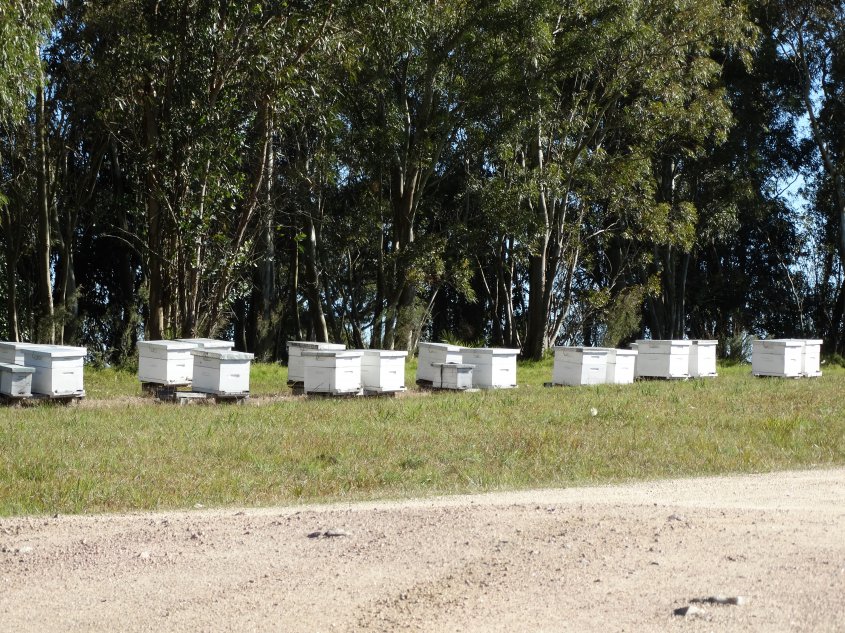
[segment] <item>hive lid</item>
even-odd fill
[[[823,340],[819,339],[806,339],[805,342],[808,345],[821,345],[823,344]]]
[[[211,358],[221,360],[253,360],[254,354],[250,353],[235,351],[232,350],[195,348],[191,350],[191,354],[198,357]]]
[[[716,346],[718,341],[714,340],[693,340],[691,341],[692,345],[701,346]]]
[[[765,348],[788,347],[805,347],[805,339],[759,339],[753,341],[751,345],[756,345],[758,344]]]
[[[198,346],[194,343],[193,343],[182,340],[152,340],[148,341],[139,341],[137,344],[139,351],[145,349],[151,350],[155,349],[171,351],[185,351],[194,349]]]
[[[362,350],[349,350],[352,351],[358,351],[362,352],[364,356],[377,356],[383,358],[391,358],[408,357],[408,351],[396,350],[368,349]]]
[[[23,342],[5,341],[0,341],[0,349],[25,349],[38,346],[38,344],[28,343]]]
[[[579,354],[587,353],[592,354],[599,354],[604,355],[608,354],[611,350],[610,348],[593,347],[575,346],[555,346],[554,349],[557,350]]]
[[[634,356],[638,355],[638,350],[632,349],[626,349],[608,348],[608,352],[614,354],[618,356]]]
[[[11,373],[16,373],[31,374],[35,372],[35,368],[27,366],[13,364],[7,363],[0,363],[0,371],[5,371]]]
[[[191,343],[200,348],[207,349],[224,349],[231,350],[234,346],[234,342],[230,341],[207,338],[181,338],[176,340],[180,342]]]
[[[488,355],[494,355],[509,356],[518,355],[521,350],[512,348],[484,348],[462,347],[461,351],[465,353],[476,353]]]
[[[323,342],[305,341],[292,341],[288,340],[286,344],[289,351],[293,347],[305,350],[309,349],[318,350],[345,350],[346,346],[343,344],[339,344]]]
[[[458,352],[462,350],[459,346],[446,343],[426,342],[420,342],[418,347],[422,348],[425,347],[431,349],[438,349],[448,351]]]
[[[362,357],[364,352],[361,350],[349,350],[345,349],[337,350],[313,349],[307,349],[302,351],[302,356],[323,357],[352,358],[358,358]]]
[[[72,357],[70,358],[83,357],[87,354],[87,348],[71,346],[39,344],[30,344],[23,348],[24,352],[44,354],[54,358]]]
[[[636,341],[637,345],[648,346],[650,345],[657,346],[691,347],[692,341],[688,340],[674,339],[642,339]]]

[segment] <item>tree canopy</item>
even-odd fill
[[[337,340],[351,345],[411,349],[423,338],[511,346],[536,359],[556,343],[619,345],[640,336],[717,338],[725,355],[743,356],[749,335],[822,336],[829,351],[845,352],[845,3],[711,0],[388,0],[376,3],[344,0],[246,1],[198,0],[8,1],[0,14],[0,338],[84,343],[101,362],[122,363],[132,356],[138,338],[226,335],[263,359],[283,358],[287,339]]]

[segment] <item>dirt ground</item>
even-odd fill
[[[391,503],[78,516],[0,518],[0,631],[342,631],[365,630],[487,631],[724,631],[845,631],[845,468],[745,476],[651,482],[620,486],[463,496]],[[741,605],[694,603],[699,615],[674,616],[675,609],[714,595],[743,598]]]

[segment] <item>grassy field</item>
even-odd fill
[[[86,370],[87,401],[80,405],[0,408],[0,515],[94,512],[227,505],[252,505],[381,498],[597,483],[635,479],[822,466],[845,463],[845,369],[825,366],[823,377],[811,380],[753,379],[749,366],[721,367],[719,378],[684,382],[647,381],[629,385],[547,389],[541,385],[551,377],[551,361],[519,366],[519,389],[476,393],[422,393],[394,399],[285,399],[260,397],[286,393],[286,369],[271,365],[256,365],[252,372],[252,402],[242,406],[223,405],[175,407],[143,399],[135,376],[126,372]],[[408,385],[413,384],[415,365],[408,363]]]

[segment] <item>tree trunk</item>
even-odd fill
[[[320,281],[317,266],[317,238],[313,218],[306,213],[306,236],[304,253],[305,259],[306,295],[308,299],[311,322],[316,340],[320,342],[328,342],[329,339],[325,316],[322,305]]]
[[[38,72],[39,81],[36,91],[35,118],[36,146],[36,205],[38,213],[36,248],[36,287],[37,303],[36,314],[37,340],[41,342],[55,343],[55,329],[53,319],[53,306],[51,272],[51,237],[50,214],[48,195],[47,139],[45,106],[44,101],[44,78],[39,61]]]
[[[147,260],[149,295],[149,310],[147,326],[147,336],[149,340],[163,339],[165,330],[164,279],[162,260],[163,236],[163,216],[159,197],[156,171],[158,156],[158,127],[153,100],[154,91],[148,79],[143,103],[144,143],[147,154],[146,158],[145,187],[147,231]]]
[[[20,340],[20,335],[17,310],[17,295],[16,291],[17,277],[16,271],[17,267],[17,255],[11,245],[11,239],[9,239],[6,248],[6,268],[7,290],[7,317],[9,330],[8,335],[10,341],[16,342]]]

